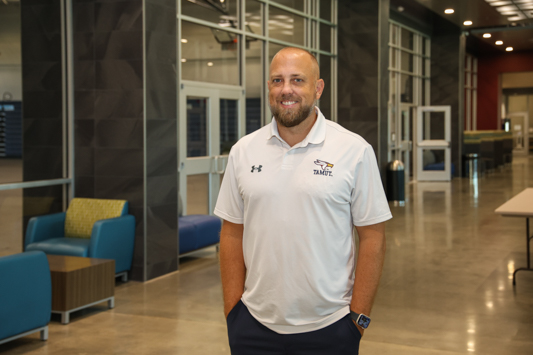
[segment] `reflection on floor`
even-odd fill
[[[0,183],[7,183],[18,182],[22,181],[23,176],[22,175],[22,160],[20,159],[4,158],[0,158]]]
[[[516,159],[512,166],[480,179],[476,185],[465,179],[456,179],[450,184],[419,183],[410,185],[406,207],[393,207],[394,219],[387,224],[388,249],[383,277],[372,315],[373,321],[361,344],[361,354],[395,355],[508,354],[533,354],[533,273],[518,273],[516,289],[512,287],[511,275],[514,269],[525,265],[525,220],[500,217],[493,213],[495,208],[525,188],[533,185],[533,158]],[[116,308],[108,311],[103,305],[73,314],[70,325],[61,325],[55,316],[50,325],[50,336],[47,342],[40,342],[36,334],[0,346],[1,354],[181,354],[194,355],[229,354],[225,323],[223,316],[218,261],[213,249],[181,260],[181,271],[146,283],[129,282],[116,287]]]
[[[22,251],[22,242],[21,238],[22,232],[22,189],[12,190],[0,191],[0,256],[14,254]],[[5,183],[18,182],[22,181],[22,159],[0,159],[0,183]]]
[[[12,190],[0,191],[0,256],[9,255],[20,252],[22,252],[22,210],[22,189]]]
[[[187,213],[185,213],[189,215],[198,214],[209,214],[209,174],[200,174],[198,175],[191,175],[187,176]]]

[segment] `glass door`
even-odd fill
[[[422,106],[417,108],[416,130],[417,134],[416,163],[416,179],[420,181],[447,181],[451,180],[451,150],[450,146],[451,140],[451,106]]]
[[[232,146],[244,133],[244,118],[243,111],[244,99],[243,90],[239,88],[192,82],[183,82],[180,98],[180,132],[186,132],[179,135],[180,160],[179,168],[180,172],[180,193],[183,204],[183,214],[212,214],[218,194],[222,177],[227,163],[227,157]]]

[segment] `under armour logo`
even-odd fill
[[[252,167],[251,173],[252,171],[252,173],[257,170],[259,172],[261,172],[262,166],[263,165],[259,165],[257,168],[254,164]]]

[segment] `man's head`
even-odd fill
[[[307,118],[313,116],[316,102],[320,97],[324,88],[324,82],[320,77],[318,62],[314,56],[305,50],[291,47],[286,47],[279,51],[272,60],[270,67],[270,73],[268,82],[269,94],[269,103],[271,111],[277,122],[281,125],[287,127],[293,127],[298,125]]]

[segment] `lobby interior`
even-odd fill
[[[533,116],[533,10],[523,1],[508,1],[519,10],[504,12],[490,1],[354,0],[226,0],[228,7],[216,11],[187,0],[59,1],[7,0],[0,8],[0,92],[3,103],[22,102],[20,156],[0,157],[0,257],[21,252],[27,220],[36,215],[64,211],[71,197],[126,198],[137,221],[135,255],[129,282],[116,282],[114,310],[102,304],[72,314],[69,325],[62,325],[58,315],[53,315],[46,343],[34,334],[0,345],[1,354],[230,354],[224,317],[217,251],[214,246],[180,258],[177,216],[181,196],[184,214],[211,214],[228,150],[237,139],[270,122],[265,79],[270,58],[283,46],[296,45],[316,54],[328,89],[319,106],[328,117],[365,138],[375,149],[385,185],[387,163],[398,158],[405,163],[405,206],[390,205],[394,218],[387,223],[387,252],[383,275],[372,313],[372,324],[362,340],[360,354],[532,354],[533,348],[533,272],[517,273],[517,286],[512,285],[513,270],[526,265],[525,219],[498,216],[493,210],[533,184],[533,156],[517,145],[513,160],[476,178],[463,177],[464,130],[501,130],[506,119],[529,143],[529,121]],[[416,113],[420,106],[450,106],[450,169],[447,180],[426,181],[416,168]],[[455,10],[450,16],[443,11],[451,7]],[[482,35],[492,33],[490,41]]]

